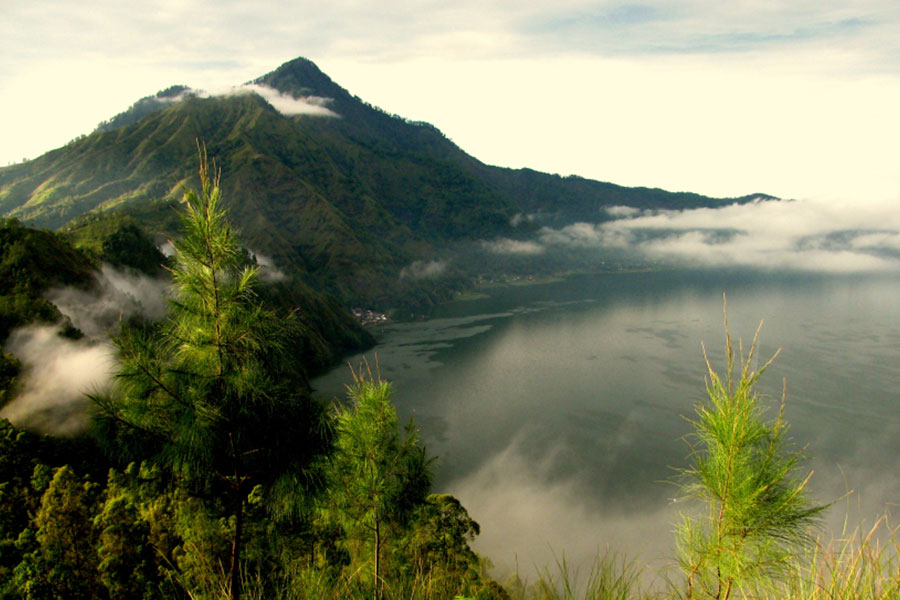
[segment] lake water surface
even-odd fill
[[[809,454],[814,498],[829,503],[854,490],[828,511],[828,527],[836,529],[845,517],[871,524],[900,498],[900,277],[753,274],[703,271],[669,271],[582,276],[561,283],[492,289],[487,299],[447,304],[425,322],[388,324],[380,333],[380,344],[366,355],[395,386],[395,401],[403,420],[413,416],[432,455],[437,455],[435,491],[454,493],[483,528],[475,546],[501,569],[518,569],[524,575],[564,554],[575,565],[587,565],[600,549],[619,549],[642,564],[665,565],[671,558],[672,527],[684,505],[676,502],[675,470],[687,465],[689,422],[695,404],[705,398],[703,341],[715,369],[724,369],[722,294],[727,293],[730,331],[748,346],[760,321],[765,320],[760,337],[762,361],[782,347],[781,354],[759,384],[774,419],[785,379],[787,383],[787,415],[792,440]],[[345,366],[313,382],[322,394],[341,397],[350,372]]]

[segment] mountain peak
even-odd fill
[[[282,93],[296,96],[316,96],[335,99],[349,99],[349,93],[334,82],[311,61],[303,57],[299,57],[283,64],[275,70],[252,81],[251,83],[266,86],[277,90]]]

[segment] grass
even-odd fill
[[[745,600],[900,600],[900,529],[891,526],[884,516],[870,528],[853,530],[827,539],[820,539],[788,566],[787,572],[776,580],[760,579],[752,585],[744,587],[739,598]],[[504,592],[495,587],[448,587],[445,580],[425,576],[385,580],[383,600],[569,600],[684,600],[688,597],[683,579],[655,578],[663,584],[648,584],[647,571],[636,562],[615,551],[606,551],[598,554],[586,572],[569,563],[563,555],[541,571],[536,581],[524,581],[516,576],[504,583]],[[243,597],[249,600],[368,600],[372,598],[371,585],[347,573],[338,574],[322,569],[300,566],[283,575],[280,585],[273,590],[267,577],[257,573],[245,573]],[[223,600],[229,597],[224,574],[220,567],[221,583],[192,593],[191,599]],[[679,572],[673,560],[671,573]]]
[[[900,545],[897,528],[890,527],[886,518],[881,518],[871,529],[860,529],[826,540],[820,540],[805,554],[791,564],[787,576],[776,583],[763,580],[745,590],[741,598],[752,600],[900,600]],[[532,585],[512,584],[507,587],[512,600],[680,600],[687,597],[683,582],[669,580],[662,590],[651,589],[642,583],[642,569],[618,554],[606,552],[597,557],[585,579],[563,559],[556,561],[555,570],[545,570],[541,578]]]
[[[886,518],[882,518],[868,530],[857,529],[850,534],[833,539],[826,543],[818,543],[803,560],[794,565],[792,575],[783,589],[784,597],[800,600],[852,599],[867,600],[884,600],[900,598],[900,548],[897,541],[897,529],[889,526]]]

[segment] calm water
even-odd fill
[[[476,546],[501,569],[548,565],[563,552],[572,563],[585,564],[601,549],[611,546],[645,563],[664,564],[671,554],[671,525],[684,507],[674,501],[673,470],[686,465],[688,423],[694,404],[705,397],[702,341],[716,369],[723,365],[722,293],[727,293],[731,335],[748,343],[762,319],[761,355],[766,359],[781,347],[782,352],[759,386],[776,413],[784,378],[787,382],[787,416],[794,442],[808,450],[814,496],[822,502],[835,501],[851,489],[855,492],[829,510],[829,522],[834,528],[847,516],[870,524],[900,497],[900,278],[754,275],[717,272],[677,272],[583,276],[563,283],[496,290],[489,299],[446,305],[425,322],[393,324],[381,331],[380,345],[367,356],[395,386],[395,399],[403,419],[413,415],[432,454],[438,455],[435,488],[456,494],[483,529]],[[342,367],[315,382],[322,394],[340,395],[349,371]]]

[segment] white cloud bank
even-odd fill
[[[140,314],[155,320],[163,317],[168,307],[169,281],[162,279],[156,279],[140,275],[133,275],[122,272],[108,265],[103,265],[95,290],[87,291],[72,287],[52,289],[47,294],[47,298],[56,305],[63,314],[70,318],[74,326],[81,330],[90,339],[104,339],[108,337],[110,329],[115,327],[119,320]]]
[[[236,89],[234,93],[254,93],[260,96],[282,114],[286,116],[304,115],[324,117],[339,117],[339,115],[327,107],[333,99],[316,96],[301,96],[295,97],[289,94],[285,94],[273,88],[257,84],[247,84]]]
[[[281,114],[285,116],[305,115],[310,116],[340,118],[339,114],[327,107],[333,102],[332,98],[311,95],[305,96],[294,96],[264,85],[252,83],[248,83],[241,86],[218,89],[211,92],[200,89],[189,89],[171,98],[158,98],[156,99],[168,103],[174,103],[180,101],[189,96],[195,96],[203,98],[239,95],[246,94],[255,94],[261,97]]]
[[[749,204],[687,210],[628,211],[615,209],[616,220],[603,223],[576,223],[560,229],[545,228],[539,232],[538,242],[546,248],[565,247],[587,249],[608,247],[635,250],[655,259],[676,261],[701,266],[726,266],[844,273],[890,271],[900,270],[900,215],[896,209],[897,200],[860,203],[811,200],[792,201],[756,201]]]

